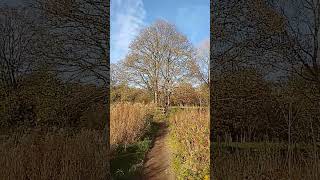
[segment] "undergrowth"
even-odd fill
[[[204,110],[198,110],[182,110],[170,115],[169,119],[170,123],[170,130],[169,143],[170,149],[173,155],[172,162],[172,167],[174,171],[175,175],[177,179],[209,179],[209,165],[210,153],[209,146],[210,142],[209,137],[209,116],[208,111]]]
[[[155,112],[153,107],[145,105],[139,104],[135,104],[126,103],[122,104],[118,104],[114,106],[111,112],[111,121],[113,121],[113,126],[110,127],[114,129],[112,132],[116,133],[116,135],[110,135],[115,138],[111,142],[115,143],[112,150],[111,169],[112,178],[115,179],[120,180],[139,179],[141,176],[144,158],[147,152],[150,148],[156,132],[157,130],[157,123],[154,121],[161,117],[159,113]],[[123,136],[124,133],[127,136]]]

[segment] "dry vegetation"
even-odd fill
[[[320,176],[319,156],[317,152],[309,151],[305,148],[298,147],[296,148],[292,147],[292,153],[288,155],[288,150],[284,144],[283,146],[272,144],[262,144],[259,148],[256,143],[246,144],[242,144],[242,146],[236,145],[232,147],[230,144],[226,146],[212,149],[215,153],[213,158],[215,160],[212,174],[213,174],[214,179],[266,179],[282,180],[291,179],[295,180],[306,179],[316,179]]]
[[[145,155],[151,144],[150,130],[151,130],[154,106],[152,104],[148,104],[124,102],[119,102],[111,104],[110,119],[110,133],[111,159],[110,163],[111,169],[111,176],[115,179],[130,179],[134,177],[140,176]]]
[[[170,146],[173,153],[173,167],[175,172],[178,179],[198,179],[209,178],[209,164],[210,154],[209,149],[210,141],[209,136],[210,132],[209,125],[209,115],[208,110],[203,110],[192,109],[179,111],[171,115],[169,119],[170,123]]]
[[[121,144],[132,144],[137,142],[146,132],[148,126],[150,122],[151,114],[153,107],[152,105],[146,105],[138,103],[131,103],[126,102],[122,103],[118,103],[111,105],[110,118],[110,131],[111,137],[110,142],[112,147]]]
[[[9,136],[2,135],[0,142],[0,179],[14,179],[16,180],[31,179],[104,179],[107,173],[106,168],[107,163],[106,154],[106,147],[102,140],[102,131],[92,130],[83,130],[70,134],[70,130],[61,130],[58,132],[50,133],[33,130],[27,133],[25,132],[12,134]]]

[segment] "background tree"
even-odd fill
[[[172,105],[183,105],[181,106],[190,105],[198,105],[199,103],[198,95],[195,88],[192,85],[192,84],[185,82],[181,82],[180,84],[175,87],[172,93]]]
[[[49,38],[46,43],[42,46],[47,47],[52,47],[46,50],[41,50],[44,55],[49,58],[51,63],[55,66],[57,70],[70,80],[78,80],[90,82],[96,81],[105,85],[109,85],[109,62],[106,60],[109,53],[107,38],[107,16],[108,4],[103,0],[69,0],[65,1],[57,0],[49,0],[41,1],[35,0],[32,4],[34,10],[40,13],[45,20],[45,24],[48,29],[48,33],[44,35]]]
[[[285,48],[281,48],[283,51],[277,53],[273,58],[278,60],[277,62],[279,67],[284,70],[289,72],[289,73],[298,75],[310,82],[316,85],[320,93],[320,74],[319,67],[320,63],[319,58],[319,32],[320,24],[319,20],[320,14],[319,8],[320,10],[319,2],[310,0],[292,0],[288,1],[273,1],[272,6],[275,10],[281,17],[284,25],[283,30],[283,36],[282,41],[284,41],[286,45]]]
[[[189,65],[189,70],[191,74],[191,77],[196,78],[197,81],[202,83],[206,84],[209,89],[210,73],[209,69],[210,57],[210,42],[207,38],[207,40],[203,41],[197,49],[196,52],[195,57],[190,60]]]
[[[24,8],[16,8],[2,7],[0,10],[0,85],[8,92],[11,88],[15,89],[21,76],[30,73],[31,69],[34,65],[35,58],[32,52],[36,51],[35,50],[35,46],[37,39],[36,34],[37,32],[34,26],[34,18],[28,10]]]
[[[116,86],[123,84],[128,84],[130,80],[130,75],[129,75],[125,65],[124,65],[122,61],[115,63],[110,64],[110,83],[111,87]]]
[[[242,74],[245,78],[253,80],[258,78],[260,82],[268,82],[270,90],[269,95],[264,99],[271,105],[278,108],[282,112],[275,117],[282,123],[273,122],[268,124],[272,126],[273,131],[280,132],[280,128],[285,132],[288,128],[281,113],[288,115],[289,111],[294,115],[296,124],[292,124],[292,133],[304,134],[308,131],[301,132],[294,126],[300,124],[297,122],[309,121],[308,119],[294,113],[302,113],[300,105],[303,104],[309,108],[316,108],[319,104],[310,102],[316,102],[319,93],[314,89],[317,89],[317,67],[319,63],[317,56],[318,50],[317,27],[319,3],[316,1],[309,1],[305,0],[297,1],[270,1],[266,0],[252,1],[216,1],[214,7],[214,24],[211,56],[212,57],[210,66],[215,74],[210,77],[214,80],[213,87],[214,111],[228,107],[223,99],[232,98],[225,95],[218,92],[227,85],[229,81],[220,81],[219,79],[227,74],[237,74],[243,71],[254,70],[255,74],[247,73]],[[311,85],[305,90],[313,93],[303,93],[299,87],[302,80]],[[255,93],[256,89],[263,88],[261,84],[257,87],[251,90],[253,83],[241,87]],[[227,118],[232,119],[239,114],[243,113],[242,110]],[[248,99],[251,94],[247,94],[243,96]],[[245,116],[255,115],[253,111]],[[257,97],[251,99],[254,101],[260,99]],[[236,83],[246,83],[246,81],[240,81]],[[237,110],[236,106],[230,109]],[[218,111],[212,114],[219,115]],[[318,119],[315,115],[312,119]],[[298,92],[302,93],[299,95],[295,94]],[[267,109],[273,112],[272,108]],[[261,117],[261,122],[265,119]],[[290,103],[293,107],[289,108]],[[216,127],[216,124],[210,127]]]

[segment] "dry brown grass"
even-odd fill
[[[130,144],[134,143],[142,137],[145,132],[152,114],[153,114],[154,106],[150,105],[146,105],[138,103],[131,103],[126,102],[122,103],[119,103],[111,105],[110,118],[110,142],[112,147],[121,144]]]
[[[24,180],[29,179],[35,180],[39,179],[43,180],[48,179],[104,179],[107,173],[106,168],[107,163],[106,148],[102,141],[102,132],[94,130],[83,130],[72,135],[62,131],[58,133],[36,132],[33,131],[29,133],[17,133],[9,135],[9,137],[0,139],[0,179]]]
[[[297,150],[292,153],[290,169],[289,168],[287,149],[272,148],[264,147],[266,148],[252,149],[232,149],[234,150],[218,148],[213,149],[214,153],[213,159],[213,169],[212,173],[215,179],[230,179],[234,180],[251,179],[285,180],[289,179],[296,180],[308,179],[315,180],[320,177],[320,170],[319,155],[314,156],[313,152],[309,152]]]
[[[173,168],[175,169],[175,173],[178,179],[208,179],[209,177],[210,150],[209,149],[210,141],[209,118],[209,112],[206,110],[188,109],[190,110],[182,110],[177,112],[170,116],[169,120],[170,122],[170,146],[172,150],[174,155],[173,160]]]

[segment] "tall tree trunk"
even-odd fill
[[[165,102],[165,113],[167,114],[169,109],[170,103],[170,91],[169,93],[167,89],[166,91]]]
[[[157,106],[158,104],[158,93],[156,89],[154,92],[154,102]]]

